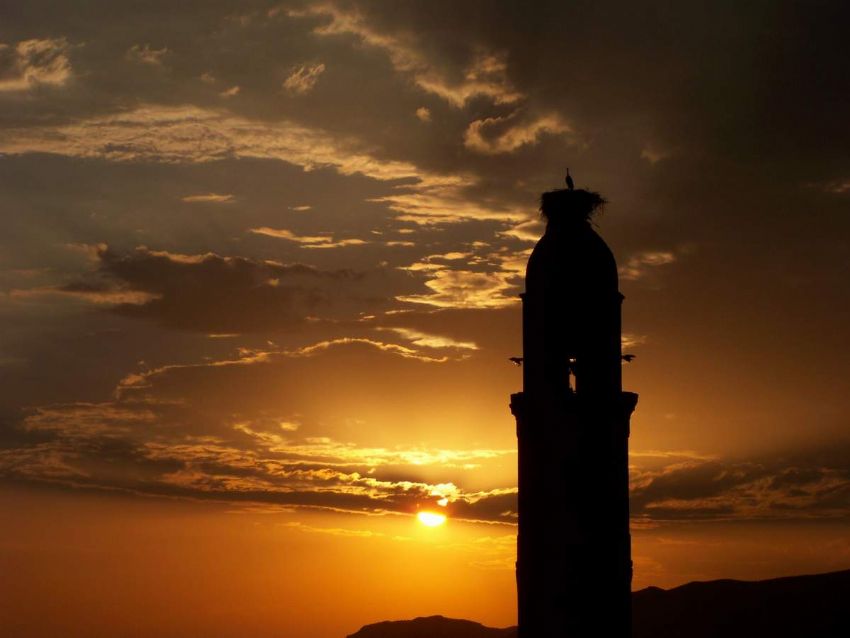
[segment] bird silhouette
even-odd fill
[[[517,366],[521,366],[523,361],[523,357],[510,357],[509,360]]]
[[[636,356],[637,355],[631,354],[623,354],[621,358],[628,363],[630,363]]]
[[[574,190],[574,182],[569,172],[569,168],[567,168],[567,174],[565,179],[566,183],[567,186],[569,190]]]

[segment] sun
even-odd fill
[[[424,525],[428,527],[436,527],[445,523],[447,518],[445,515],[428,511],[422,511],[417,514],[418,520]]]

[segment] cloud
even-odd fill
[[[480,49],[476,51],[461,77],[451,77],[432,63],[418,45],[417,39],[413,33],[388,33],[375,27],[356,9],[348,10],[328,3],[315,5],[302,9],[292,9],[287,12],[290,17],[320,17],[324,21],[314,28],[314,33],[321,36],[354,36],[364,45],[384,52],[397,72],[411,77],[415,85],[422,90],[442,98],[453,107],[460,108],[473,98],[486,96],[496,104],[511,104],[523,98],[522,94],[515,90],[507,77],[505,55]]]
[[[451,251],[446,253],[430,255],[425,258],[427,261],[433,260],[452,261],[465,259],[471,256],[471,253],[462,251]]]
[[[499,308],[518,303],[518,296],[506,294],[516,289],[516,284],[511,281],[514,276],[510,273],[492,273],[442,269],[437,271],[424,283],[432,292],[426,294],[410,295],[399,295],[397,300],[409,303],[424,304],[444,308]]]
[[[842,195],[850,193],[850,179],[842,179],[830,180],[824,183],[817,184],[817,186],[826,192],[838,195]]]
[[[34,437],[30,442],[0,450],[0,477],[147,495],[328,509],[335,511],[378,513],[413,513],[420,506],[443,500],[464,516],[485,516],[484,504],[499,491],[462,490],[454,481],[422,480],[423,472],[467,472],[484,464],[499,464],[514,456],[516,450],[480,448],[460,449],[413,446],[382,447],[358,445],[331,437],[304,433],[299,419],[273,413],[228,414],[225,404],[246,410],[245,397],[238,392],[221,404],[223,389],[213,397],[204,393],[173,400],[174,384],[181,380],[196,383],[204,378],[215,387],[253,387],[254,380],[285,373],[289,379],[302,379],[308,370],[337,354],[357,355],[364,366],[386,356],[399,360],[409,370],[435,361],[404,347],[364,339],[328,341],[293,350],[245,354],[237,359],[165,366],[124,378],[112,401],[97,403],[66,403],[33,408],[18,425],[23,432]],[[219,407],[210,412],[211,401]]]
[[[30,90],[42,86],[61,86],[67,83],[72,75],[72,68],[68,55],[69,45],[65,38],[33,39],[21,41],[13,46],[0,43],[0,92],[17,92]]]
[[[326,67],[323,63],[308,65],[301,65],[294,68],[283,83],[283,88],[292,95],[304,95],[312,91]]]
[[[33,413],[24,420],[23,429],[32,432],[57,432],[69,439],[83,439],[101,436],[121,435],[132,431],[139,425],[155,423],[156,416],[153,411],[143,406],[124,406],[113,403],[79,403],[36,408]]]
[[[641,335],[630,333],[622,333],[621,340],[623,350],[624,349],[629,349],[637,347],[646,343],[647,339],[646,335]]]
[[[372,326],[382,335],[396,328],[404,328],[410,331],[411,338],[420,333],[439,339],[448,339],[457,343],[475,345],[477,350],[460,348],[459,355],[466,355],[471,363],[488,361],[487,366],[492,365],[494,355],[498,360],[500,369],[505,360],[501,357],[516,354],[514,350],[518,345],[515,340],[521,335],[521,313],[518,305],[509,305],[502,308],[441,308],[422,303],[402,310],[389,311],[370,320],[366,325]],[[405,338],[401,333],[395,333]]]
[[[162,66],[164,57],[169,53],[167,46],[160,49],[153,48],[147,43],[143,45],[136,44],[127,49],[126,58],[131,61],[152,66]]]
[[[850,475],[847,471],[850,446],[839,444],[832,450],[801,450],[768,458],[741,460],[671,458],[672,462],[657,469],[645,470],[633,467],[631,503],[633,516],[649,520],[728,519],[732,520],[775,519],[843,519],[850,511]]]
[[[545,230],[545,225],[541,219],[533,219],[515,225],[505,230],[499,232],[500,235],[517,239],[524,242],[537,242],[541,237]]]
[[[284,526],[294,528],[303,532],[345,537],[364,538],[387,538],[388,535],[370,530],[359,530],[348,528],[334,528],[320,527],[309,525],[296,521],[284,523]],[[400,540],[400,537],[393,537],[394,540]]]
[[[541,136],[545,134],[561,135],[573,132],[571,127],[555,114],[534,118],[524,121],[518,121],[517,113],[506,117],[491,117],[473,121],[469,125],[464,135],[464,146],[469,149],[482,154],[493,155],[508,153],[515,151],[524,146],[535,144]]]
[[[465,495],[465,498],[456,500],[450,505],[449,510],[453,517],[482,522],[498,522],[516,525],[518,518],[518,488],[512,487],[510,488],[498,488]]]
[[[619,267],[619,273],[621,278],[627,280],[635,280],[640,279],[646,275],[649,270],[674,263],[677,259],[676,254],[671,251],[644,251],[629,258],[625,265]]]
[[[417,168],[407,163],[379,160],[358,152],[324,132],[285,121],[275,123],[255,122],[220,111],[192,106],[152,106],[143,106],[127,112],[91,118],[67,125],[34,129],[6,129],[0,138],[0,149],[9,154],[38,152],[53,153],[75,157],[94,157],[117,161],[143,161],[169,163],[201,163],[237,157],[279,159],[311,170],[326,166],[336,167],[344,175],[359,173],[381,180],[400,180],[417,176]]]
[[[310,356],[336,346],[352,344],[365,344],[384,352],[389,352],[404,358],[415,359],[425,362],[432,363],[441,363],[447,361],[448,357],[434,357],[423,354],[414,349],[396,344],[382,342],[366,338],[360,338],[345,337],[334,339],[321,342],[298,349],[292,354],[296,356]]]
[[[458,250],[424,256],[420,260],[398,269],[411,273],[422,273],[426,278],[423,285],[431,291],[423,294],[399,295],[395,298],[399,301],[445,308],[486,308],[493,309],[511,306],[519,302],[518,292],[522,282],[530,250],[513,251],[504,246],[492,250],[487,242],[474,241],[468,244],[469,250],[462,251]]]
[[[10,295],[11,299],[28,299],[44,297],[64,297],[94,304],[111,306],[120,305],[143,305],[154,301],[160,298],[156,294],[127,288],[119,286],[113,287],[104,287],[99,283],[76,282],[59,287],[53,286],[11,290]]]
[[[640,157],[647,160],[651,165],[655,165],[660,161],[666,159],[672,155],[671,151],[658,148],[658,147],[652,144],[646,144],[641,151]]]
[[[481,478],[497,466],[516,463],[516,448],[445,448],[414,445],[387,447],[352,443],[336,437],[306,430],[301,418],[286,412],[293,409],[252,411],[241,388],[254,390],[263,378],[279,393],[317,368],[313,364],[330,364],[335,355],[344,354],[349,365],[365,370],[383,356],[398,361],[409,370],[435,363],[413,349],[368,339],[334,339],[290,350],[246,351],[234,359],[168,365],[124,378],[111,402],[54,404],[31,409],[18,426],[31,439],[0,449],[0,477],[156,496],[380,514],[409,514],[443,500],[448,515],[457,519],[514,525],[517,517],[516,485],[481,485]],[[637,450],[631,456],[631,511],[637,525],[696,520],[844,520],[850,511],[850,444],[834,444],[824,449],[800,449],[763,458],[727,459],[687,451]],[[234,388],[234,396],[210,395],[208,388]],[[462,479],[480,469],[476,488],[467,487]],[[188,395],[181,388],[184,383],[194,384],[196,393]],[[428,349],[443,346],[425,342],[415,345]],[[427,474],[446,478],[424,479]]]
[[[96,303],[112,305],[111,312],[127,316],[154,320],[168,327],[207,333],[239,333],[269,330],[287,330],[303,325],[313,316],[353,316],[366,305],[379,303],[380,297],[369,289],[370,283],[363,275],[347,270],[325,271],[301,264],[288,264],[213,254],[179,254],[139,247],[131,253],[119,254],[102,245],[97,248],[97,261],[95,269],[79,281],[46,290],[14,291],[19,296],[51,294],[69,296]]]
[[[446,348],[477,350],[479,349],[476,343],[471,341],[459,341],[450,337],[430,334],[409,328],[393,327],[379,328],[379,330],[386,330],[394,332],[417,346],[437,349]]]
[[[322,249],[361,245],[369,243],[365,240],[357,238],[352,238],[337,240],[331,235],[300,236],[289,230],[285,229],[276,229],[268,227],[249,228],[248,232],[255,234],[291,241],[300,244],[304,248]]]
[[[431,112],[427,107],[418,107],[415,112],[416,116],[420,121],[425,122],[430,122],[432,117]]]
[[[347,238],[349,239],[334,240],[330,240],[323,242],[311,243],[301,246],[305,248],[318,249],[326,249],[351,246],[357,246],[370,243],[365,240],[357,238]]]
[[[442,98],[455,107],[462,107],[475,97],[488,97],[497,105],[508,105],[521,101],[525,96],[514,89],[506,74],[507,66],[504,55],[478,51],[467,68],[462,81],[452,81],[436,69],[426,66],[423,71],[415,74],[415,81],[421,88]]]
[[[383,203],[401,219],[423,224],[456,222],[468,220],[521,220],[525,212],[485,199],[477,198],[469,192],[478,184],[478,178],[466,172],[444,175],[421,169],[412,163],[379,158],[366,152],[356,140],[339,138],[319,129],[310,128],[285,120],[275,122],[255,121],[232,115],[224,111],[192,106],[163,106],[147,105],[127,112],[89,118],[64,125],[0,129],[0,152],[13,155],[28,153],[50,153],[81,158],[98,158],[116,162],[152,162],[168,164],[194,164],[237,158],[277,159],[299,166],[308,171],[330,167],[345,176],[359,174],[380,181],[395,182],[391,194],[369,199],[373,202]]]
[[[219,96],[223,98],[227,98],[234,97],[240,93],[241,89],[239,85],[235,85],[231,87],[220,92]]]
[[[419,261],[409,265],[400,267],[401,270],[413,272],[422,271],[434,271],[444,269],[453,262],[461,260],[468,260],[474,253],[463,251],[451,251],[447,253],[427,255],[422,257]]]
[[[201,194],[185,196],[181,198],[181,201],[189,203],[205,203],[226,204],[233,203],[235,199],[234,195],[230,194],[210,193],[204,193],[206,194]]]
[[[430,225],[456,223],[472,220],[486,221],[513,222],[527,219],[527,211],[510,204],[489,199],[483,201],[469,196],[468,191],[474,184],[466,175],[426,179],[411,189],[396,189],[398,192],[372,198],[368,201],[385,204],[391,210],[395,211],[397,220],[426,226]]]
[[[300,236],[287,229],[276,229],[268,227],[249,228],[248,232],[275,238],[279,239],[283,239],[303,244],[327,243],[332,241],[332,237],[328,235],[306,236]]]

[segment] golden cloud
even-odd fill
[[[131,61],[152,66],[161,66],[164,58],[169,52],[166,46],[159,49],[152,48],[149,44],[145,43],[144,45],[137,44],[130,47],[126,54],[126,58]]]
[[[474,121],[470,123],[464,135],[464,143],[465,147],[476,152],[488,155],[510,153],[524,146],[536,143],[543,134],[561,135],[571,133],[573,129],[556,114],[551,114],[532,119],[524,122],[516,122],[516,115],[504,117],[492,117]],[[488,129],[495,132],[488,134]]]
[[[435,335],[408,328],[392,327],[386,328],[379,328],[379,330],[387,330],[395,333],[417,346],[439,349],[442,348],[448,348],[478,350],[477,344],[471,341],[459,341],[445,336]]]
[[[234,158],[280,159],[309,171],[330,166],[343,175],[361,174],[372,179],[391,182],[405,180],[408,184],[395,186],[396,193],[369,201],[384,203],[402,219],[422,224],[458,222],[471,219],[484,220],[517,221],[525,217],[522,212],[487,202],[477,202],[465,192],[478,183],[478,178],[468,174],[442,175],[420,169],[412,163],[378,158],[360,149],[362,143],[355,139],[338,137],[319,129],[306,127],[287,120],[275,122],[254,121],[232,115],[225,111],[188,106],[168,106],[146,105],[127,112],[93,117],[67,124],[38,127],[8,128],[0,131],[0,152],[9,154],[50,153],[74,157],[97,158],[118,162],[135,161],[170,163],[202,163]]]
[[[295,95],[304,95],[312,91],[320,76],[325,70],[325,65],[320,63],[309,65],[301,65],[293,68],[290,74],[283,83],[283,88],[288,92]]]
[[[249,228],[248,232],[255,234],[291,241],[301,244],[303,248],[323,249],[362,245],[369,243],[365,240],[357,238],[352,238],[337,240],[331,235],[300,236],[289,230],[285,229],[276,229],[268,227]]]
[[[645,251],[632,256],[625,264],[619,268],[619,273],[621,278],[627,280],[636,280],[642,278],[647,272],[650,269],[671,264],[677,260],[676,254],[671,251]]]
[[[435,271],[425,284],[432,292],[427,294],[411,295],[403,295],[396,297],[398,300],[410,303],[425,304],[445,308],[498,308],[508,306],[518,302],[518,297],[505,294],[516,287],[512,280],[514,274],[501,272],[493,273],[443,269]]]
[[[71,78],[72,70],[68,55],[69,45],[65,38],[33,39],[21,41],[13,46],[0,43],[0,92],[12,92],[25,91],[40,86],[63,86]]]
[[[354,35],[363,45],[384,51],[397,72],[411,76],[416,86],[443,99],[452,106],[460,108],[473,98],[481,96],[488,97],[496,104],[511,104],[525,97],[513,87],[507,77],[505,55],[477,50],[461,79],[455,79],[438,69],[416,45],[416,38],[411,34],[394,34],[384,33],[370,25],[359,11],[344,9],[328,2],[301,9],[292,9],[287,12],[290,17],[319,16],[330,20],[313,29],[315,34],[323,36]]]
[[[199,194],[181,197],[181,201],[188,203],[206,203],[227,204],[235,202],[235,197],[231,194],[207,193],[203,194]]]

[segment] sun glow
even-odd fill
[[[419,521],[426,526],[431,527],[436,527],[445,523],[446,519],[445,515],[427,511],[421,511],[416,515]]]

